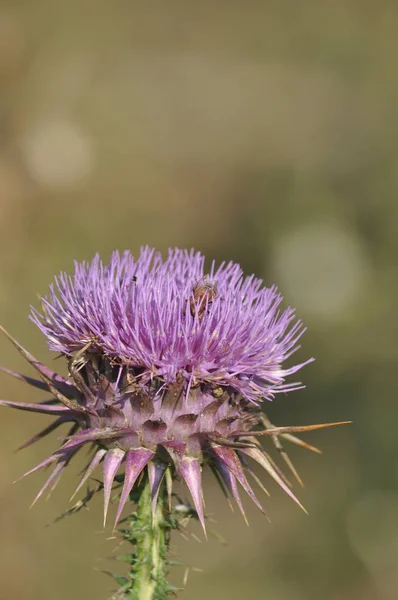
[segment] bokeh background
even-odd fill
[[[308,389],[278,399],[267,411],[277,425],[352,419],[352,426],[307,435],[307,440],[322,447],[323,458],[293,447],[291,455],[307,486],[298,494],[311,515],[307,517],[271,484],[272,497],[265,501],[271,524],[246,501],[251,528],[247,528],[238,513],[231,513],[210,476],[206,481],[209,514],[218,520],[214,527],[226,540],[201,543],[174,538],[175,551],[192,569],[183,598],[294,600],[396,600],[398,585],[398,454],[396,380],[398,349],[398,118],[398,3],[391,0],[283,0],[138,2],[134,0],[1,0],[0,17],[0,321],[44,361],[52,360],[38,331],[27,320],[28,309],[58,271],[72,269],[72,259],[90,258],[97,251],[106,258],[114,248],[138,250],[140,245],[195,247],[216,260],[233,259],[278,287],[308,326],[301,357],[316,356],[316,362],[301,373]],[[111,556],[116,544],[101,529],[101,501],[94,502],[90,510],[47,527],[63,510],[76,481],[78,466],[72,467],[50,500],[27,510],[45,475],[40,473],[13,486],[12,481],[54,448],[57,436],[17,455],[12,451],[37,430],[43,418],[2,409],[0,445],[0,598],[20,600],[108,599],[114,582],[97,570],[122,568],[101,559]],[[41,400],[41,396],[1,376],[1,397],[16,400]],[[5,339],[0,341],[0,362],[14,369],[26,368]],[[184,569],[175,569],[173,579],[180,585]]]

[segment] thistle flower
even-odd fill
[[[124,462],[124,479],[116,515],[117,522],[133,488],[143,471],[147,468],[154,512],[161,483],[166,474],[168,483],[177,477],[187,484],[201,525],[205,528],[201,472],[204,464],[209,464],[225,492],[233,496],[244,515],[237,482],[261,509],[245,473],[252,473],[248,458],[260,464],[288,495],[298,503],[282,473],[257,440],[263,435],[269,435],[280,450],[280,436],[304,446],[291,432],[310,428],[274,428],[261,411],[261,402],[272,400],[276,394],[299,389],[301,383],[286,383],[286,377],[294,374],[312,359],[288,368],[283,363],[295,352],[304,329],[291,308],[280,310],[281,298],[275,287],[267,288],[254,276],[245,277],[237,263],[222,263],[217,269],[214,262],[206,276],[203,256],[193,251],[171,250],[165,260],[152,249],[144,248],[136,261],[129,252],[113,254],[108,265],[104,265],[97,255],[91,263],[76,263],[73,277],[62,272],[50,287],[49,295],[42,299],[42,313],[32,308],[31,319],[46,337],[50,349],[67,357],[70,377],[64,378],[44,366],[7,334],[40,376],[37,380],[3,369],[33,386],[50,392],[52,398],[39,404],[0,401],[5,406],[55,416],[55,421],[23,445],[30,445],[66,423],[73,424],[69,434],[60,448],[23,476],[28,475],[50,465],[54,468],[34,501],[48,489],[53,490],[71,459],[85,446],[91,446],[93,454],[75,493],[81,488],[99,464],[103,462],[104,515],[106,519],[113,483],[119,468]],[[289,467],[295,472],[288,458],[284,455]]]

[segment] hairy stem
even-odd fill
[[[137,600],[154,600],[156,589],[165,575],[165,567],[164,562],[167,549],[165,546],[165,532],[162,527],[164,518],[163,513],[163,508],[161,500],[157,503],[155,514],[152,516],[151,496],[150,487],[147,479],[138,506],[138,518],[143,522],[143,538],[141,543],[137,550],[137,558],[140,565],[137,575]]]
[[[171,529],[167,506],[165,484],[161,485],[155,511],[153,515],[152,508],[151,490],[148,478],[146,474],[144,480],[137,491],[137,509],[127,518],[128,526],[123,532],[125,540],[134,546],[134,551],[124,558],[130,565],[128,577],[123,579],[121,592],[125,594],[119,597],[125,600],[166,600],[169,596],[173,589],[167,581],[168,567],[167,556]]]

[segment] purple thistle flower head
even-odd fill
[[[113,483],[119,467],[124,463],[124,480],[116,518],[117,522],[133,487],[143,470],[147,468],[154,505],[165,473],[185,481],[190,491],[197,514],[204,528],[203,497],[201,478],[202,465],[209,463],[224,490],[233,496],[243,512],[237,482],[260,507],[244,471],[252,473],[246,458],[254,459],[297,502],[280,470],[258,442],[259,436],[269,435],[297,477],[279,442],[282,436],[301,445],[306,445],[290,434],[298,428],[275,428],[260,410],[261,400],[271,400],[277,393],[297,389],[301,385],[284,381],[310,361],[287,368],[283,363],[298,349],[298,341],[304,330],[291,308],[280,310],[282,299],[275,287],[267,288],[254,276],[245,277],[239,265],[232,263],[213,264],[206,274],[204,257],[200,253],[172,249],[165,260],[152,249],[144,248],[136,261],[129,252],[113,254],[109,263],[105,266],[97,255],[91,263],[76,263],[73,277],[62,272],[50,287],[49,295],[42,299],[42,313],[32,308],[31,319],[47,338],[50,349],[65,356],[69,366],[69,378],[64,378],[48,369],[13,340],[16,346],[39,373],[40,381],[15,373],[11,374],[51,393],[51,400],[36,405],[4,401],[0,403],[16,408],[52,415],[57,419],[24,446],[34,442],[64,423],[72,423],[72,428],[62,447],[26,474],[51,464],[55,467],[37,497],[48,488],[53,489],[70,460],[83,446],[92,445],[93,455],[78,486],[82,487],[99,463],[103,462],[106,518]]]
[[[153,379],[160,379],[166,384],[174,383],[180,375],[189,384],[211,383],[232,387],[246,398],[253,401],[273,397],[274,393],[295,389],[297,384],[284,384],[285,377],[299,371],[303,363],[286,370],[281,364],[298,348],[297,343],[304,330],[300,321],[295,320],[294,311],[289,308],[280,313],[281,298],[275,287],[262,288],[262,281],[253,276],[245,277],[239,265],[232,263],[211,266],[209,274],[205,275],[205,257],[196,251],[170,250],[166,260],[152,249],[144,248],[137,260],[127,251],[121,256],[117,251],[112,255],[109,265],[104,265],[97,254],[91,263],[75,263],[74,278],[62,272],[51,287],[49,296],[43,299],[43,315],[33,309],[32,319],[48,339],[50,349],[69,356],[86,346],[120,364],[140,369],[140,380],[144,384]]]

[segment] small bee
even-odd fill
[[[126,287],[130,285],[128,284],[136,284],[137,282],[137,277],[136,275],[132,276],[132,277],[130,282],[122,277],[119,278],[119,284],[121,287],[124,286]]]
[[[190,300],[190,311],[193,318],[196,314],[200,320],[202,319],[205,311],[217,296],[217,288],[216,284],[212,282],[206,276],[196,283],[193,289],[193,295]]]

